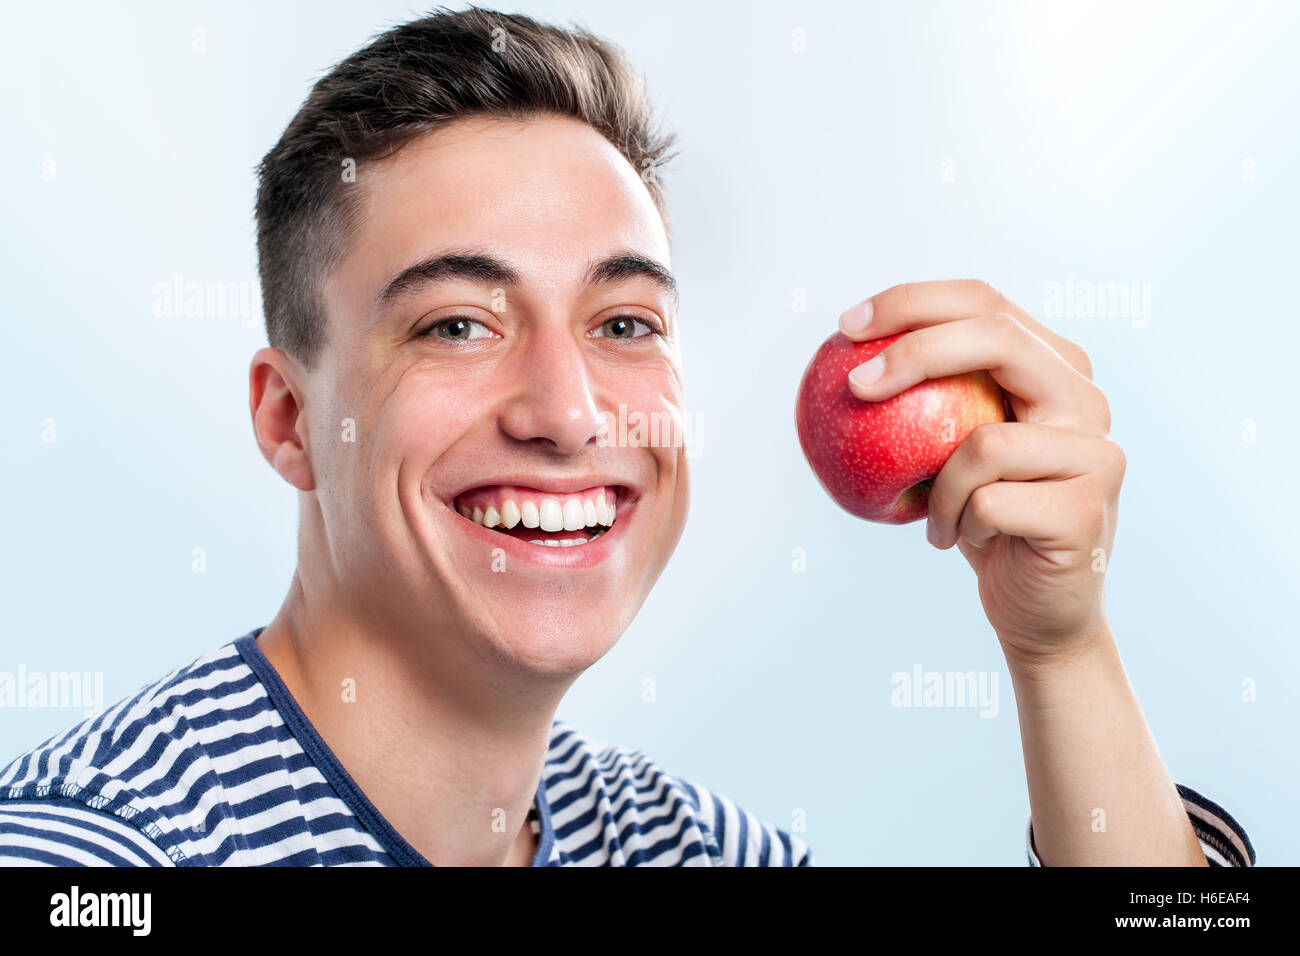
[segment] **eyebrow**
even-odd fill
[[[504,261],[491,255],[475,251],[453,251],[433,255],[404,269],[389,280],[376,298],[376,308],[383,309],[431,284],[448,281],[461,280],[496,286],[516,286],[522,283],[522,274]],[[630,250],[623,250],[590,263],[583,281],[588,285],[610,284],[637,277],[650,280],[673,299],[674,307],[679,305],[678,283],[670,271],[657,261]]]

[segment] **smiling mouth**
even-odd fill
[[[474,488],[455,496],[453,507],[462,517],[481,526],[539,547],[570,547],[584,545],[608,532],[615,523],[620,504],[626,499],[627,488],[618,485],[599,486],[572,493],[552,493],[524,487],[495,485]]]

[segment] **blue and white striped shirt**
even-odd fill
[[[0,770],[0,864],[74,866],[361,865],[398,866],[431,865],[376,810],[311,725],[256,643],[260,628],[205,655],[25,753]],[[797,836],[760,821],[723,796],[668,774],[638,750],[596,746],[564,721],[555,720],[530,820],[539,845],[531,865],[677,866],[812,866],[812,852]],[[1228,815],[1190,791],[1183,793],[1210,861],[1244,866],[1255,862],[1248,840]],[[1029,829],[1029,863],[1037,865]]]

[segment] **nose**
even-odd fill
[[[566,455],[576,454],[599,437],[601,420],[592,389],[590,372],[580,341],[575,340],[570,329],[536,329],[520,359],[519,387],[512,392],[501,413],[501,429],[517,441],[546,445],[555,452]]]

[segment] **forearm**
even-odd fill
[[[1044,865],[1206,865],[1206,860],[1122,666],[1113,636],[1108,628],[1087,642],[1067,661],[1030,665],[1009,663],[1018,709],[1036,851]]]

